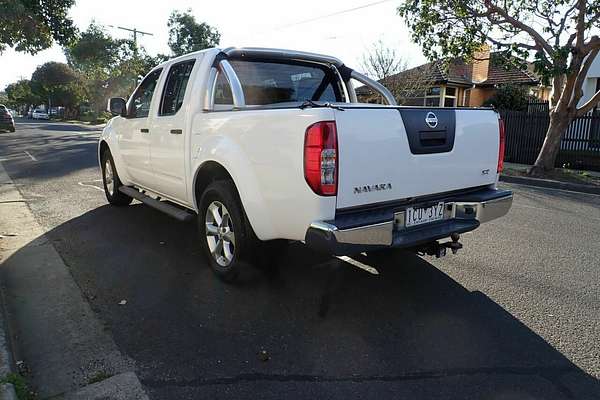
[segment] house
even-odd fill
[[[475,54],[472,62],[466,62],[460,59],[456,59],[449,62],[435,61],[404,71],[380,80],[384,85],[389,88],[403,105],[410,105],[436,107],[477,107],[483,105],[485,101],[494,95],[498,86],[502,84],[510,84],[523,85],[529,88],[529,93],[542,101],[548,101],[550,94],[550,87],[542,85],[540,81],[533,73],[502,63],[502,59],[499,53],[490,52],[487,46]],[[364,102],[379,102],[375,94],[370,92],[366,87],[359,87],[356,92],[360,100]]]

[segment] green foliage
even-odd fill
[[[18,400],[33,400],[35,397],[33,393],[29,388],[25,379],[20,375],[15,373],[11,373],[0,379],[0,384],[8,383],[12,384],[15,390]]]
[[[132,40],[114,39],[99,26],[93,23],[85,31],[81,33],[74,43],[64,49],[69,65],[84,78],[86,92],[91,107],[97,113],[106,109],[107,100],[111,97],[126,97],[132,92],[139,76],[143,76],[158,63],[157,58],[150,57],[143,48],[137,48]]]
[[[184,12],[173,11],[170,16],[167,25],[169,29],[169,37],[168,44],[172,51],[173,55],[177,56],[204,49],[217,46],[220,40],[220,34],[217,29],[203,22],[199,24],[191,13],[191,8]]]
[[[4,105],[8,107],[12,106],[12,105],[6,93],[4,92],[0,92],[0,104]]]
[[[13,47],[18,51],[34,54],[51,46],[54,40],[63,45],[69,43],[76,31],[72,21],[68,16],[68,12],[75,0],[39,0],[35,1],[21,0],[0,0],[0,53],[8,47]]]
[[[33,93],[30,80],[20,80],[16,82],[8,85],[5,90],[7,96],[9,100],[13,106],[18,106],[27,107],[31,105],[35,105],[41,102],[40,97]]]
[[[111,68],[117,63],[122,52],[121,47],[126,45],[125,40],[115,40],[111,37],[98,25],[93,22],[89,25],[86,31],[82,32],[70,45],[65,47],[64,51],[69,65],[73,68],[82,72],[91,77],[109,73]]]
[[[504,110],[512,110],[521,111],[526,110],[530,97],[528,93],[527,87],[511,84],[503,84],[498,87],[495,94],[482,105],[487,106],[493,106],[497,109]]]
[[[67,64],[55,62],[48,62],[38,67],[32,74],[31,85],[32,92],[45,102],[48,101],[53,106],[63,106],[69,108],[75,108],[85,99],[85,92],[80,78],[77,73],[70,68]]]

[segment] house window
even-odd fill
[[[454,107],[457,105],[458,95],[458,89],[455,87],[446,87],[445,89],[439,86],[434,86],[425,90],[413,91],[410,96],[405,97],[402,104],[412,106],[441,107],[439,106],[450,107]]]
[[[444,107],[455,107],[457,104],[457,89],[454,87],[446,87],[445,91],[444,102]]]

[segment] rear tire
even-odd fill
[[[14,133],[16,129],[14,128],[16,127],[13,127],[8,130],[12,133]]]
[[[219,180],[210,184],[203,193],[199,204],[198,223],[201,243],[210,266],[217,276],[224,281],[229,282],[234,281],[245,266],[253,263],[261,243],[257,238],[245,214],[234,183],[229,180]]]
[[[118,176],[112,156],[109,150],[105,150],[102,156],[102,171],[103,185],[106,197],[109,203],[116,206],[125,206],[130,204],[133,199],[119,191],[122,184]]]

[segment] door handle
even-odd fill
[[[149,133],[149,129],[147,128],[141,128],[140,131],[142,133]]]
[[[178,135],[182,134],[182,129],[171,129],[170,132],[172,134],[178,134]]]

